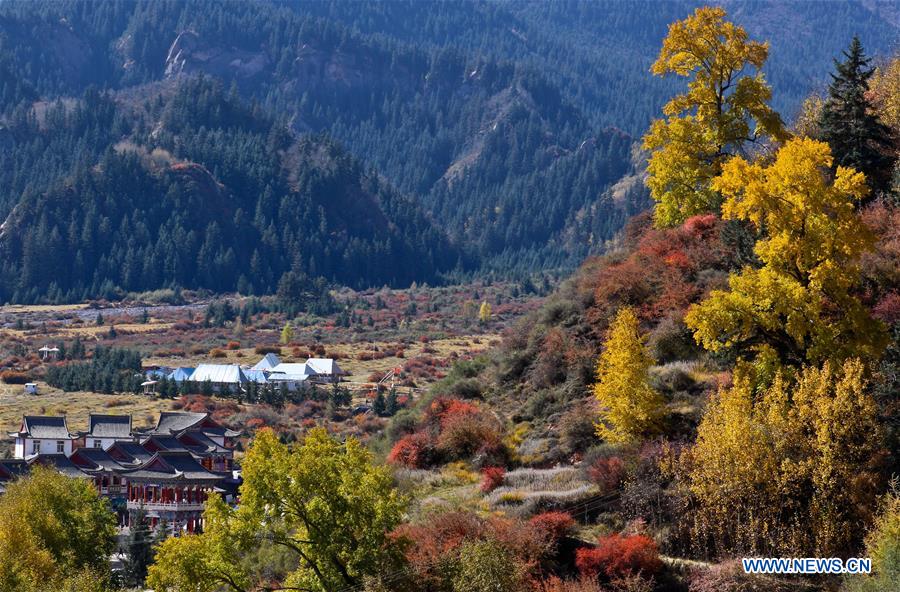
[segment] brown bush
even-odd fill
[[[21,372],[11,371],[5,371],[0,374],[0,381],[1,381],[7,384],[17,384],[21,385],[30,382],[29,377],[27,374]]]
[[[259,345],[254,348],[254,353],[261,355],[265,355],[271,353],[273,353],[277,355],[281,355],[281,348],[278,346],[273,346]]]
[[[213,349],[209,351],[209,353],[210,357],[215,358],[222,358],[226,357],[226,352],[219,348],[213,348]]]

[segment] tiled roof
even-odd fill
[[[190,452],[160,452],[156,454],[141,467],[136,469],[124,471],[123,476],[130,480],[145,480],[176,481],[186,480],[211,484],[222,478],[208,471],[194,459]]]
[[[83,470],[94,471],[119,471],[128,467],[112,457],[107,450],[96,448],[82,448],[75,451],[70,458],[74,464]]]
[[[182,412],[161,412],[156,426],[150,430],[150,434],[172,434],[180,432],[195,426],[208,417],[208,413]]]
[[[31,466],[38,464],[53,468],[62,474],[66,476],[78,478],[86,478],[88,475],[77,467],[70,459],[63,454],[41,454],[33,457],[28,460],[28,465]]]
[[[141,464],[152,458],[153,454],[136,442],[126,442],[120,441],[113,444],[107,451],[114,459],[121,463],[136,464]]]
[[[65,416],[31,416],[25,415],[19,433],[29,438],[55,440],[75,439],[76,435],[71,433],[68,429]],[[15,433],[10,434],[15,436]]]
[[[94,437],[103,438],[132,438],[132,419],[130,415],[111,415],[95,414],[91,413],[89,417],[89,429],[88,434]]]

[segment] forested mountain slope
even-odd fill
[[[81,96],[90,85],[112,90],[117,101],[137,105],[171,93],[181,80],[202,74],[219,79],[226,90],[232,86],[267,117],[288,126],[294,134],[323,133],[343,144],[357,159],[421,205],[478,268],[512,272],[574,268],[587,254],[599,252],[629,216],[647,207],[636,141],[678,81],[653,77],[647,72],[667,23],[690,12],[693,2],[375,2],[144,2],[89,2],[65,0],[45,3],[0,3],[0,143],[10,146],[10,128],[19,126],[16,147],[41,144],[58,129],[43,122],[44,101]],[[853,31],[861,34],[874,53],[886,53],[897,38],[896,9],[882,3],[802,3],[728,2],[738,21],[772,38],[773,58],[765,71],[776,83],[775,105],[787,116],[795,111],[801,97],[826,78],[827,62],[809,57],[836,54]],[[137,123],[127,109],[113,128],[98,129],[99,137],[79,135],[60,152],[34,150],[29,156],[15,155],[17,174],[4,165],[0,215],[5,215],[21,198],[27,184],[36,192],[75,172],[68,156],[77,154],[82,167],[93,165],[108,143],[122,141]],[[32,117],[42,121],[44,138],[25,138],[18,123]],[[336,278],[340,273],[329,267],[321,272]]]
[[[206,78],[184,81],[166,100],[161,95],[133,113],[104,94],[89,91],[81,101],[50,104],[41,119],[15,120],[5,133],[12,149],[3,151],[0,161],[6,188],[23,193],[0,228],[0,254],[4,281],[0,290],[0,300],[74,300],[168,287],[203,288],[219,292],[263,293],[271,291],[288,270],[354,286],[434,281],[438,274],[462,263],[461,255],[418,207],[325,137],[292,138],[288,131]],[[60,170],[60,178],[40,177],[41,170]]]

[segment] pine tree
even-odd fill
[[[132,523],[129,535],[125,543],[126,557],[123,567],[123,578],[126,585],[132,587],[143,587],[149,565],[152,563],[154,553],[153,551],[154,543],[153,536],[143,510],[139,510]]]
[[[653,362],[639,330],[638,318],[630,307],[620,309],[610,328],[608,337],[598,363],[595,396],[600,406],[600,421],[597,425],[597,434],[605,440],[612,442],[628,442],[656,431],[663,412],[663,398],[649,385],[648,370]]]
[[[384,395],[381,390],[378,390],[372,406],[373,411],[376,415],[380,417],[385,415],[386,409],[386,401]]]
[[[392,416],[397,413],[398,407],[398,402],[396,389],[392,388],[389,392],[386,399],[386,407],[385,412],[387,416]]]
[[[867,98],[869,87],[868,81],[876,69],[869,67],[870,59],[866,57],[858,37],[854,37],[848,50],[842,53],[846,59],[843,63],[835,60],[836,73],[831,75],[833,80],[829,87],[829,96],[822,110],[821,123],[822,137],[831,147],[835,166],[851,167],[865,174],[870,186],[874,188],[882,188],[888,177],[892,159],[888,154],[891,144],[889,128],[879,121]]]

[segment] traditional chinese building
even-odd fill
[[[202,529],[202,515],[204,503],[210,495],[216,495],[216,484],[223,478],[208,471],[188,452],[165,451],[156,453],[138,468],[120,472],[127,482],[127,507],[130,522],[136,520],[142,511],[153,529],[163,524],[173,534],[184,532],[191,533]]]
[[[65,416],[29,416],[25,415],[17,432],[10,432],[9,436],[14,439],[14,457],[18,459],[25,459],[42,454],[51,455],[62,455],[69,456],[72,452],[75,442],[79,436],[68,429]]]

